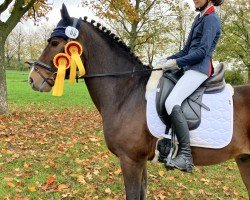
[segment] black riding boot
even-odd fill
[[[167,166],[165,167],[171,167],[179,169],[182,171],[188,172],[192,172],[194,168],[193,160],[192,158],[190,144],[190,138],[188,125],[186,120],[183,114],[182,110],[180,106],[176,105],[174,107],[170,116],[171,118],[173,128],[177,137],[179,143],[179,147],[178,154],[175,158],[171,159],[170,163],[165,165]]]

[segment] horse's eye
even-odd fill
[[[57,41],[51,41],[51,45],[54,47],[58,46],[59,42]]]

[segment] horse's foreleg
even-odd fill
[[[248,191],[249,199],[250,197],[250,154],[244,154],[239,156],[235,159],[237,163],[238,167],[239,168],[242,179]]]
[[[142,183],[142,177],[143,171],[145,167],[146,161],[135,161],[127,157],[122,157],[121,159],[120,157],[122,171],[124,180],[126,195],[126,199],[129,200],[140,200],[141,191]]]
[[[146,164],[145,164],[142,174],[141,188],[140,195],[140,200],[146,200],[147,196],[146,197],[147,191],[147,169]]]

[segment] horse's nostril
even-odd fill
[[[32,78],[30,76],[29,81],[29,83],[32,84],[34,82]]]

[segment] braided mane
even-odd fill
[[[111,39],[111,41],[118,45],[121,49],[128,53],[132,59],[133,59],[141,66],[145,69],[149,69],[151,67],[148,65],[144,65],[141,61],[138,56],[137,56],[132,52],[131,51],[130,47],[129,47],[117,36],[109,30],[104,26],[101,25],[101,23],[96,23],[96,21],[95,20],[91,20],[90,22],[87,21],[87,17],[85,16],[83,20],[85,22],[89,24],[99,32],[106,37],[110,39]]]

